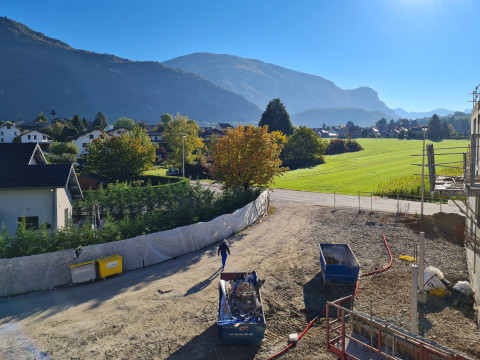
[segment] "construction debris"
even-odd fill
[[[253,285],[241,278],[236,281],[230,281],[220,280],[220,285],[222,292],[222,297],[220,303],[220,318],[221,324],[236,323],[246,322],[255,323],[262,320],[262,309],[257,290]]]

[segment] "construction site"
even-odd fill
[[[429,143],[422,152],[422,175],[429,183],[431,192],[457,204],[462,214],[407,215],[397,212],[366,211],[354,208],[271,202],[269,212],[250,226],[227,239],[231,252],[223,273],[215,244],[158,264],[117,275],[102,281],[75,286],[67,285],[0,299],[0,359],[276,359],[414,359],[455,360],[480,359],[480,340],[478,308],[480,246],[477,238],[480,206],[480,118],[477,86],[473,94],[472,133],[469,149],[447,149]],[[462,176],[437,176],[438,167],[454,167],[462,170]],[[459,162],[442,163],[442,154],[458,154]],[[259,278],[254,285],[246,279],[253,274]]]
[[[405,256],[414,257],[420,231],[425,232],[425,265],[438,267],[451,284],[469,279],[462,234],[465,219],[458,215],[438,214],[421,218],[387,213],[360,212],[356,209],[280,203],[271,202],[273,213],[228,239],[231,254],[227,260],[225,272],[256,271],[259,278],[264,280],[261,292],[266,325],[262,342],[256,345],[222,345],[218,335],[220,258],[217,254],[217,246],[211,246],[156,265],[114,276],[104,281],[55,288],[0,300],[0,359],[35,358],[52,359],[266,359],[275,356],[285,359],[334,359],[338,350],[354,351],[358,359],[369,359],[379,347],[389,356],[401,357],[399,339],[408,335],[410,339],[417,339],[409,349],[430,344],[434,351],[444,349],[443,359],[480,359],[480,340],[473,303],[455,303],[456,297],[447,290],[442,296],[427,293],[425,303],[418,307],[418,335],[410,335],[411,325],[412,263]],[[360,276],[357,286],[325,284],[322,276],[319,243],[348,244],[359,264],[359,274],[377,272],[368,276]],[[374,345],[359,356],[358,350],[346,336],[355,337],[347,312],[352,310],[362,314],[356,322],[363,343]],[[341,303],[344,313],[337,322],[334,308],[325,313],[325,305],[355,293],[355,300]],[[290,342],[290,335],[297,333],[298,342]],[[386,247],[383,234],[390,250],[391,258]],[[392,262],[387,271],[375,272],[387,267]],[[371,340],[364,334],[374,334]]]

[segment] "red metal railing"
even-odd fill
[[[356,346],[358,352],[363,351],[378,354],[386,359],[395,360],[401,360],[394,355],[407,355],[414,359],[423,360],[472,360],[452,350],[448,350],[434,345],[419,337],[415,337],[384,324],[382,324],[359,313],[341,306],[340,304],[350,300],[353,308],[353,296],[349,296],[332,302],[327,302],[326,317],[326,339],[327,351],[334,355],[339,359],[351,360],[350,359],[360,360],[365,359],[356,357],[347,351],[347,345],[351,344]],[[369,340],[370,344],[355,337],[354,326],[355,323],[360,324],[370,329]],[[332,317],[330,315],[330,308],[336,310],[336,315]]]

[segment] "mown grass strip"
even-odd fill
[[[311,168],[289,171],[276,181],[273,187],[278,188],[328,193],[334,193],[355,195],[359,192],[374,192],[378,185],[397,178],[406,177],[421,173],[421,166],[415,166],[411,164],[421,164],[422,158],[410,155],[422,155],[422,140],[374,139],[357,139],[365,151],[325,156],[326,163]],[[440,148],[447,148],[462,147],[462,149],[456,149],[442,152],[466,152],[470,142],[466,140],[446,140],[433,143],[436,154]],[[448,155],[439,157],[436,162],[462,162],[462,155]],[[426,144],[431,143],[427,139]]]

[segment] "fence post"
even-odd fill
[[[336,210],[336,200],[335,191],[333,195],[334,195],[334,210]]]
[[[373,194],[371,191],[371,212],[373,212]]]
[[[399,196],[397,193],[397,214],[400,214],[399,201]]]
[[[358,193],[359,207],[359,211],[361,211],[360,196],[360,190]]]

